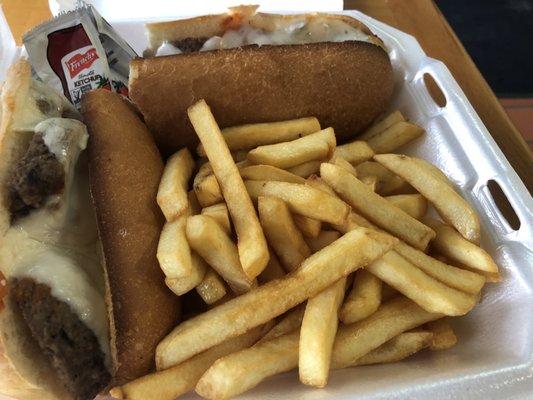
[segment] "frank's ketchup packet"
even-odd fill
[[[104,88],[127,96],[127,89],[130,60],[137,56],[134,51],[97,12],[92,6],[81,2],[80,6],[74,10],[59,15],[53,19],[34,28],[23,36],[23,41],[31,64],[37,76],[44,82],[60,91],[79,109],[81,98],[84,93],[99,88]]]

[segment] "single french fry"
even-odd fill
[[[254,164],[262,164],[271,165],[280,168],[290,168],[311,161],[320,160],[331,156],[336,145],[336,141],[334,132],[332,128],[328,128],[292,141],[257,147],[248,153],[247,159]]]
[[[322,225],[321,221],[303,216],[298,214],[293,214],[292,216],[295,224],[300,231],[305,237],[310,238],[315,238],[319,235]]]
[[[329,231],[323,230],[314,238],[306,238],[306,241],[310,248],[313,254],[318,251],[330,244],[336,240],[340,237],[340,233],[337,231]]]
[[[272,281],[273,280],[282,278],[286,273],[274,252],[270,249],[270,257],[269,262],[265,268],[257,278],[260,284]]]
[[[447,286],[428,275],[394,251],[386,253],[381,259],[369,265],[365,269],[415,302],[421,307],[430,312],[453,316],[464,315],[474,307],[477,301],[477,297]]]
[[[351,211],[348,216],[347,220],[344,224],[332,225],[332,228],[344,234],[350,231],[359,227],[363,227],[376,229],[377,227],[366,219],[353,211]]]
[[[381,303],[381,296],[382,284],[381,280],[376,277],[366,270],[362,269],[355,272],[353,287],[341,308],[340,315],[341,321],[345,324],[350,324],[365,319],[376,311],[379,307]]]
[[[193,289],[202,282],[208,267],[199,255],[191,251],[191,259],[192,271],[190,275],[183,277],[178,278],[168,277],[165,279],[165,283],[169,289],[177,295],[182,295],[188,292]]]
[[[157,249],[157,257],[160,266],[167,278],[183,278],[192,275],[194,267],[191,258],[191,251],[186,236],[186,222],[189,214],[188,211],[171,222],[166,222],[162,230]]]
[[[373,149],[376,154],[389,153],[423,135],[424,129],[416,125],[404,121],[400,121],[373,136],[367,140],[368,145]]]
[[[395,251],[427,274],[438,280],[448,286],[462,291],[466,293],[475,294],[479,293],[485,283],[485,277],[480,274],[446,264],[400,241],[395,247]]]
[[[458,340],[456,336],[450,323],[448,318],[443,318],[438,320],[429,322],[426,324],[429,329],[433,334],[433,337],[429,346],[430,350],[444,350],[452,347],[456,344]]]
[[[427,211],[428,205],[427,201],[423,195],[417,194],[405,194],[401,195],[397,195],[389,196],[385,197],[388,201],[395,205],[414,218],[420,220],[424,217]]]
[[[451,181],[439,168],[427,161],[423,159],[419,158],[412,158],[412,161],[416,164],[420,165],[423,168],[429,172],[431,172],[435,178],[440,180],[443,184],[445,184],[449,186],[453,189],[455,190],[454,184]]]
[[[217,204],[222,203],[224,199],[220,190],[220,187],[217,180],[215,176],[211,174],[206,176],[202,178],[195,178],[193,189],[194,189],[196,196],[200,205],[205,208]]]
[[[313,174],[319,173],[320,164],[326,160],[319,160],[317,161],[311,161],[292,167],[287,169],[287,171],[303,178],[306,178]]]
[[[249,124],[222,129],[222,133],[228,147],[231,151],[244,150],[249,150],[262,145],[266,145],[289,141],[319,131],[321,128],[318,120],[313,117],[285,121],[266,123]],[[196,150],[200,156],[205,156],[205,151],[201,143]]]
[[[429,224],[435,231],[437,235],[432,243],[432,247],[447,258],[484,275],[489,282],[499,282],[501,279],[497,265],[489,254],[483,249],[467,240],[454,229],[450,226],[428,218],[425,222]]]
[[[396,336],[406,331],[431,321],[441,318],[442,314],[428,312],[409,299],[399,296],[381,305],[377,311],[367,318],[357,323],[339,327],[333,350],[332,363],[332,369],[344,368],[355,364],[357,360]]]
[[[441,217],[453,226],[467,239],[475,243],[479,243],[480,233],[480,223],[477,215],[473,208],[456,192],[449,185],[442,183],[441,179],[436,177],[435,173],[418,162],[413,162],[413,158],[404,155],[386,154],[382,154],[374,156],[374,159],[404,179],[408,182],[431,202]]]
[[[211,268],[207,268],[207,270],[200,284],[196,286],[196,290],[205,303],[210,305],[215,303],[221,299],[227,294],[225,285],[223,281],[217,273]]]
[[[157,194],[157,202],[163,213],[167,221],[171,221],[184,213],[188,207],[187,185],[195,167],[195,164],[190,153],[186,147],[170,157],[167,162],[161,178]]]
[[[373,124],[373,125],[360,135],[359,136],[359,140],[368,140],[375,136],[375,135],[384,131],[393,125],[401,121],[405,121],[404,117],[400,111],[396,110],[382,119]]]
[[[395,194],[412,193],[414,189],[403,179],[393,173],[379,163],[372,161],[366,161],[356,166],[357,175],[360,180],[367,178],[377,178],[377,185],[376,192],[383,196]]]
[[[195,389],[196,393],[207,399],[228,399],[255,387],[263,380],[271,376],[294,369],[298,362],[298,352],[299,332],[297,331],[267,341],[258,343],[250,348],[244,349],[219,359],[208,369],[198,382]]]
[[[421,331],[416,331],[414,332],[405,332],[395,337],[359,359],[355,362],[354,366],[355,366],[390,363],[397,362],[409,357],[424,348],[431,347],[432,340],[434,336],[433,332]]]
[[[301,304],[288,312],[269,332],[258,341],[258,343],[270,340],[279,337],[297,330],[299,331],[303,320],[306,307],[306,303]]]
[[[124,400],[173,400],[193,389],[198,381],[209,367],[218,359],[227,355],[248,347],[254,344],[262,335],[265,330],[265,326],[259,326],[239,336],[232,338],[197,355],[177,365],[163,371],[155,372],[136,379],[122,386],[111,388],[110,393],[114,398]]]
[[[281,263],[286,271],[290,272],[298,268],[301,264],[311,253],[311,252],[301,233],[295,225],[288,207],[284,201],[276,197],[260,196],[258,199],[258,208],[260,220],[266,237],[269,244],[279,258]]]
[[[355,177],[337,166],[324,162],[321,166],[321,178],[337,192],[341,199],[345,200],[349,204],[357,211],[377,225],[404,240],[410,244],[420,249],[425,249],[428,243],[435,235],[431,229],[393,205],[370,189],[363,183]]]
[[[397,240],[388,235],[362,228],[349,232],[325,248],[306,259],[298,269],[284,277],[267,283],[202,314],[181,323],[158,344],[156,352],[156,365],[158,369],[165,369],[177,364],[229,338],[243,333],[252,328],[268,321],[292,308],[323,290],[343,277],[380,257],[394,246]]]
[[[189,244],[229,285],[234,292],[239,294],[249,291],[254,284],[253,280],[248,277],[243,270],[239,260],[237,249],[231,239],[219,224],[211,218],[203,215],[188,217],[186,227],[186,234]]]
[[[247,192],[237,167],[234,162],[218,126],[208,106],[203,99],[188,109],[189,118],[204,148],[220,187],[230,213],[238,239],[238,249],[240,261],[243,269],[247,276],[251,279],[255,278],[264,268],[268,262],[269,254],[267,244],[251,200]]]
[[[347,161],[347,160],[342,157],[338,155],[334,155],[328,162],[329,162],[340,167],[344,169],[348,172],[357,177],[357,172],[354,166]]]
[[[329,373],[332,349],[338,326],[338,312],[344,297],[346,282],[346,277],[341,279],[323,291],[313,297],[308,299],[300,331],[299,354],[299,373],[300,381],[307,385],[318,387],[325,387],[328,379]]]
[[[231,234],[231,224],[227,207],[225,203],[216,204],[208,207],[206,207],[201,210],[201,214],[208,216],[214,219],[221,227],[227,234]]]
[[[291,173],[287,171],[270,165],[251,165],[240,169],[241,177],[245,180],[255,180],[276,181],[280,181],[294,183],[305,183],[305,179],[297,175]]]
[[[341,157],[353,165],[357,165],[372,158],[374,154],[374,152],[367,143],[363,141],[358,140],[350,143],[344,144],[336,147],[333,155]]]
[[[280,198],[286,202],[291,212],[322,221],[336,224],[340,224],[344,223],[351,208],[347,204],[338,198],[329,195],[317,189],[305,185],[282,182],[264,181],[246,181],[245,184],[249,194],[254,199],[260,196],[271,196]]]

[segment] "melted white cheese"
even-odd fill
[[[306,20],[293,21],[289,24],[281,25],[272,31],[267,31],[246,25],[237,30],[228,30],[222,37],[216,36],[209,38],[204,44],[200,51],[205,51],[234,48],[249,45],[288,45],[324,42],[340,42],[352,40],[361,41],[370,41],[370,37],[359,29],[339,20],[332,19],[326,22],[318,20],[304,21]],[[176,54],[182,53],[178,48],[169,43],[165,42],[157,49],[156,56]]]

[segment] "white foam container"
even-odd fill
[[[360,19],[383,40],[389,49],[395,73],[396,87],[391,109],[399,109],[407,118],[426,129],[427,134],[404,149],[406,153],[420,156],[441,168],[453,181],[461,193],[474,207],[480,216],[482,228],[482,245],[495,259],[502,271],[503,283],[486,285],[480,304],[469,315],[453,320],[459,339],[458,345],[446,351],[436,352],[425,351],[405,361],[388,365],[366,366],[332,372],[328,386],[323,390],[312,389],[300,384],[296,372],[284,374],[269,380],[239,397],[243,399],[359,399],[533,399],[533,199],[496,144],[446,66],[440,61],[427,57],[415,38],[356,11],[345,11],[341,13]],[[111,21],[115,27],[140,55],[147,45],[143,20]],[[489,180],[497,181],[521,222],[519,230],[513,230],[500,212],[487,187]],[[444,93],[447,103],[444,108],[435,104],[424,83],[423,77],[426,73],[431,75]],[[191,394],[182,398],[190,399],[198,397]]]

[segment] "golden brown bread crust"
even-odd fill
[[[276,121],[316,115],[322,126],[333,126],[340,141],[348,139],[368,126],[378,116],[386,110],[392,94],[393,86],[392,68],[387,53],[380,47],[366,42],[352,41],[339,43],[319,43],[299,45],[247,47],[209,52],[183,54],[172,56],[133,60],[130,65],[130,96],[144,116],[147,126],[154,135],[157,144],[165,156],[184,146],[193,149],[198,141],[187,117],[186,109],[199,99],[205,99],[210,106],[221,128],[238,124]]]
[[[82,113],[90,135],[88,149],[91,192],[96,210],[98,227],[103,249],[107,285],[108,304],[111,315],[110,322],[112,354],[116,365],[114,384],[121,384],[145,374],[153,368],[155,346],[179,322],[179,299],[164,285],[164,277],[156,258],[157,244],[164,220],[156,202],[156,194],[163,168],[163,162],[150,134],[139,118],[119,95],[105,90],[97,90],[84,95],[82,102]]]
[[[267,13],[256,13],[258,6],[242,6],[231,8],[226,14],[207,15],[185,19],[161,22],[147,23],[146,27],[150,44],[150,52],[154,52],[163,42],[170,42],[182,40],[188,38],[208,38],[214,36],[222,36],[228,29],[238,29],[242,26],[248,25],[252,27],[262,29],[268,32],[273,32],[297,21],[329,23],[333,20],[339,20],[361,31],[369,36],[369,40],[375,44],[384,47],[383,42],[371,32],[369,28],[361,22],[349,16],[344,15],[321,13],[293,14],[287,15]]]

